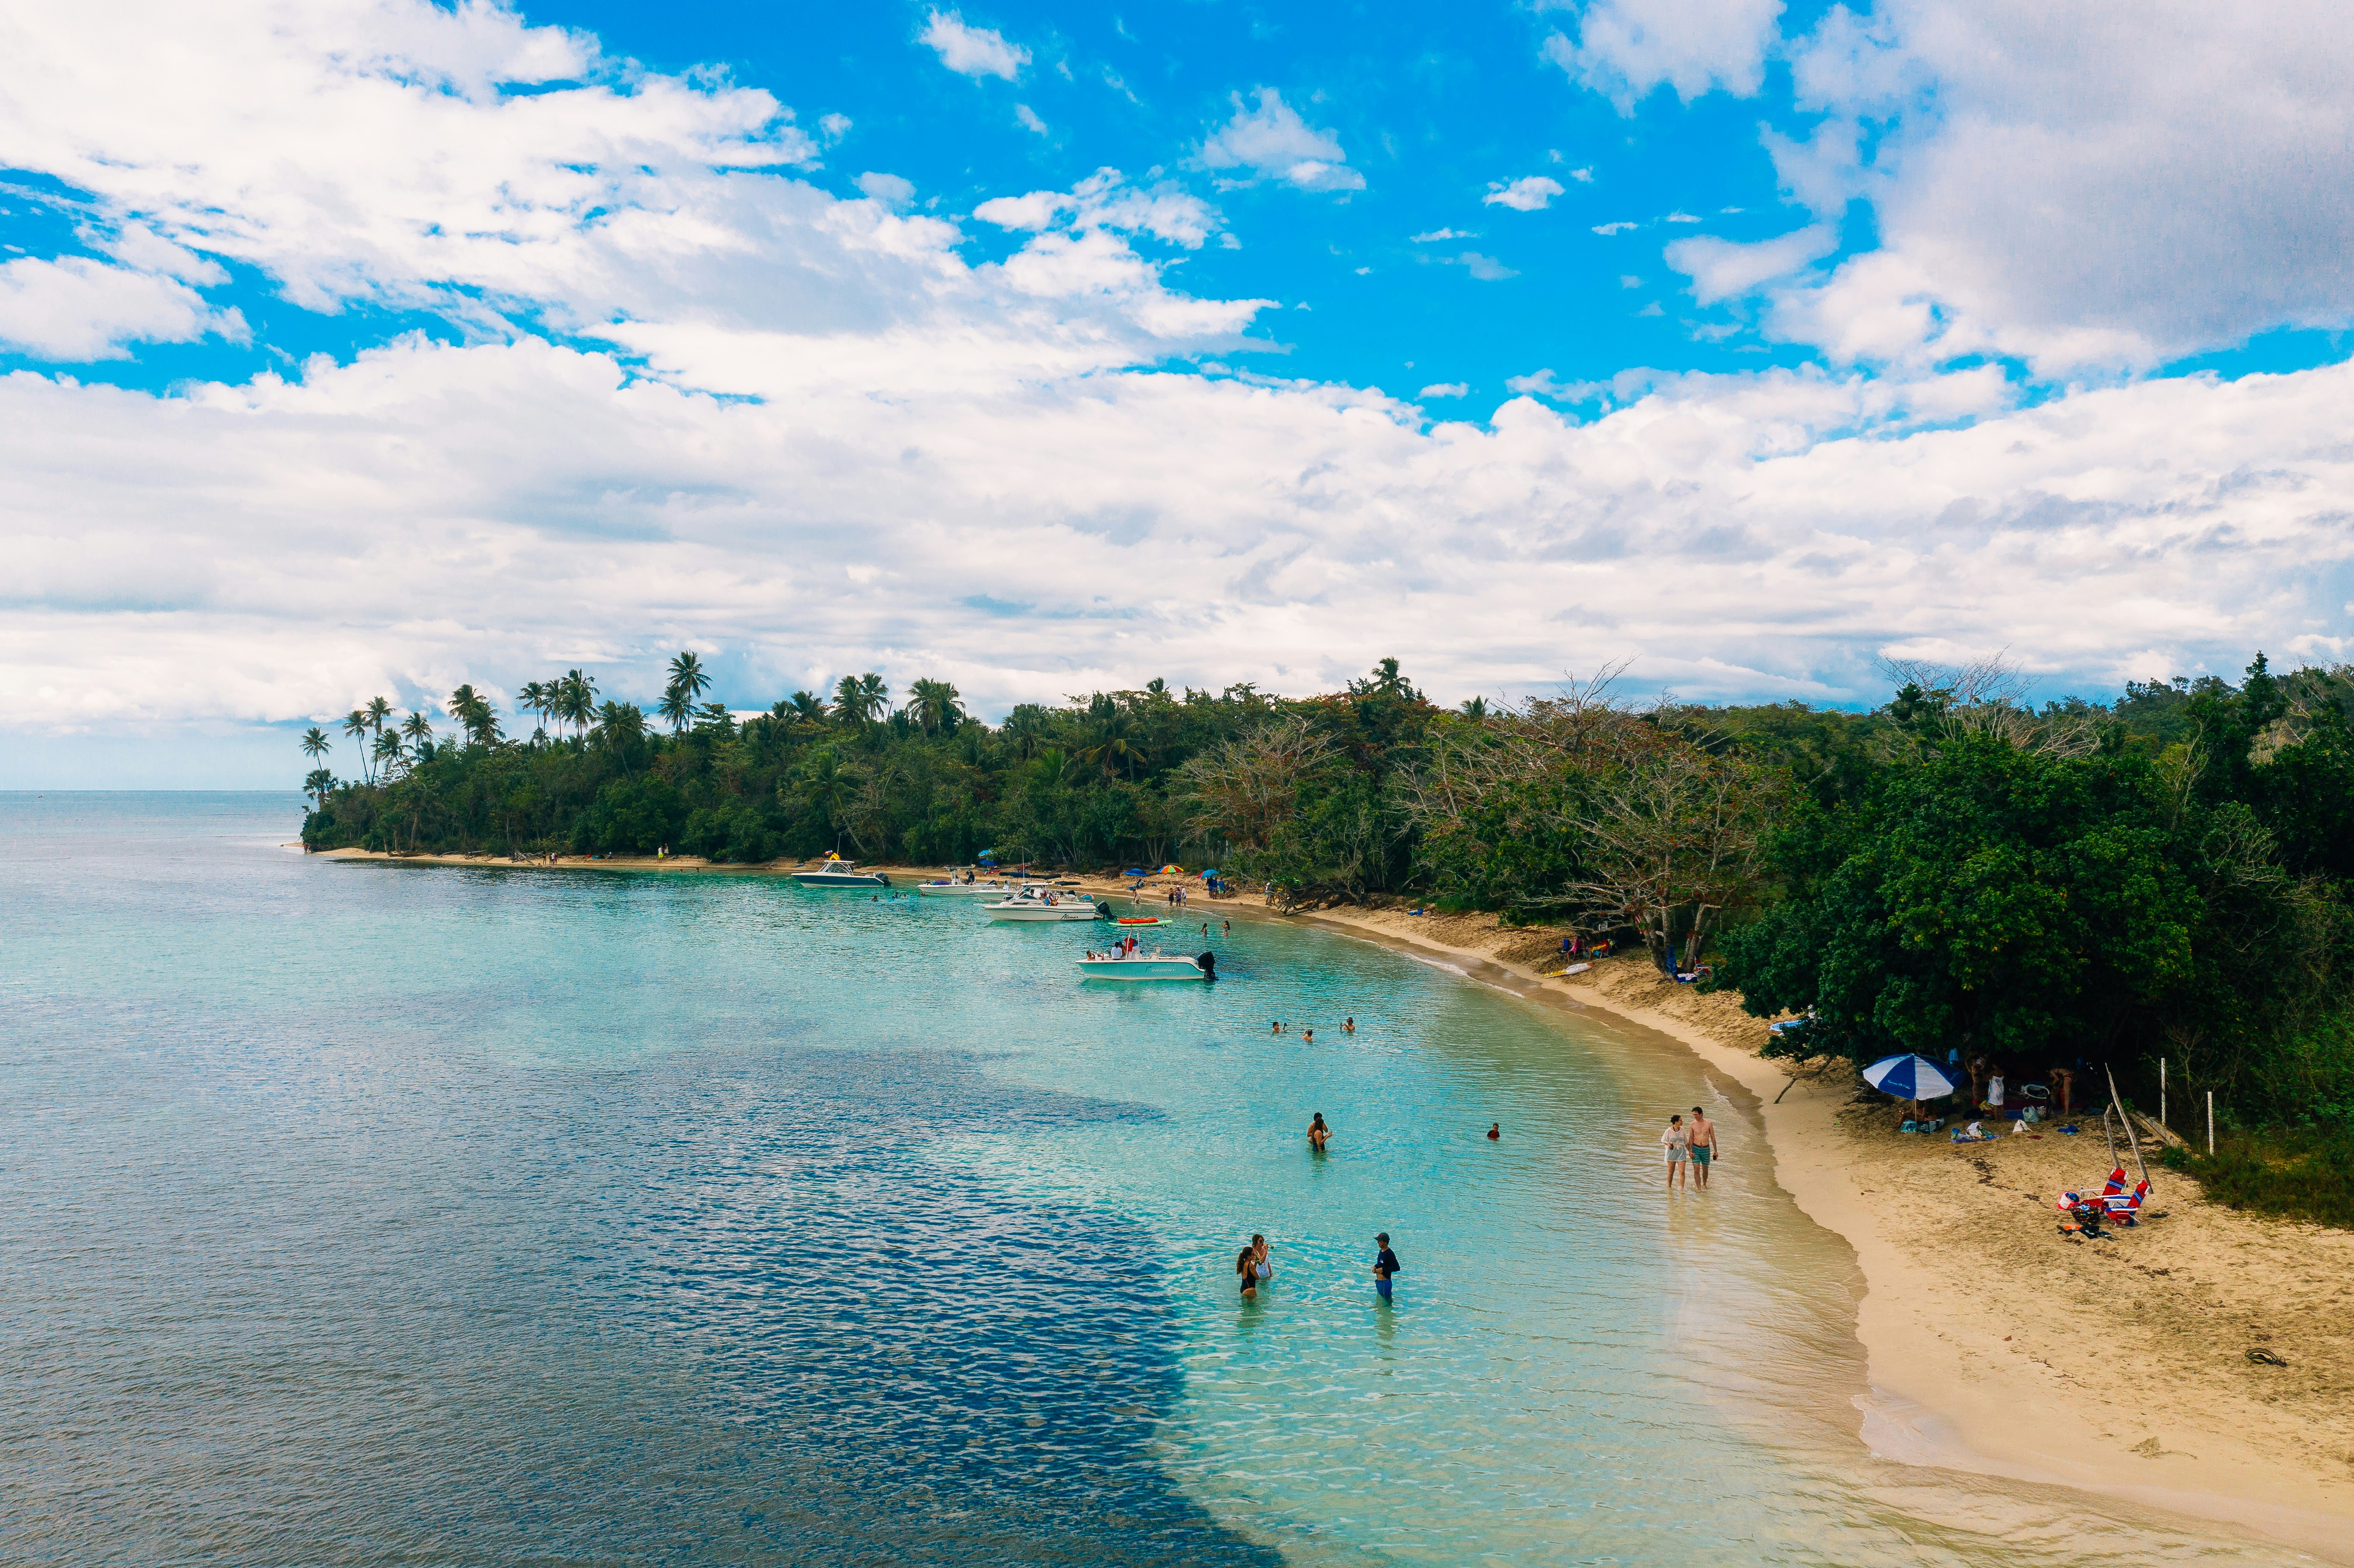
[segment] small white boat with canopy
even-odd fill
[[[993,874],[982,874],[982,868],[965,867],[961,875],[953,871],[944,877],[928,880],[917,884],[916,889],[919,895],[930,897],[1002,899],[1015,895],[1025,885],[1003,880]]]
[[[1152,952],[1115,950],[1108,953],[1090,953],[1077,961],[1083,979],[1118,980],[1214,980],[1214,954],[1206,951],[1196,957]]]
[[[792,874],[795,882],[804,886],[825,887],[886,887],[890,885],[887,876],[880,873],[859,871],[854,862],[843,860],[834,854],[829,854],[824,862],[811,869],[796,871]]]
[[[1004,900],[981,906],[992,921],[1028,922],[1094,921],[1108,913],[1108,908],[1082,894],[1034,885],[1027,886]]]

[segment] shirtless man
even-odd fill
[[[1716,1149],[1715,1128],[1699,1106],[1692,1107],[1692,1117],[1689,1130],[1689,1148],[1692,1179],[1698,1190],[1705,1191],[1708,1187],[1710,1170]]]

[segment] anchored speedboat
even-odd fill
[[[801,885],[822,887],[875,887],[890,885],[887,876],[880,873],[858,871],[854,863],[831,854],[815,868],[793,872],[793,879]]]
[[[1093,921],[1108,914],[1108,907],[1083,895],[1030,885],[1002,901],[981,906],[992,921]]]
[[[1077,961],[1084,979],[1129,980],[1214,980],[1214,954],[1206,951],[1197,957],[1139,952],[1124,953],[1117,950],[1107,954],[1090,954]]]
[[[915,889],[920,895],[938,897],[985,898],[1002,899],[1012,895],[1020,890],[1020,885],[992,877],[986,880],[961,880],[952,876],[918,883]]]

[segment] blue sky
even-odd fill
[[[16,567],[0,591],[0,784],[117,778],[124,732],[179,734],[233,782],[291,726],[382,691],[421,705],[462,678],[502,690],[572,663],[650,693],[668,651],[699,647],[747,706],[852,669],[952,678],[983,708],[1149,678],[1314,689],[1394,652],[1442,695],[1512,695],[1622,659],[1633,685],[1704,697],[1876,701],[1888,659],[2010,655],[2054,692],[2275,657],[2345,658],[2349,546],[2336,434],[2354,301],[2354,183],[2343,82],[2354,26],[2332,7],[2287,5],[2263,26],[2168,2],[2136,20],[1939,0],[1859,7],[1675,0],[1415,7],[440,6],[416,0],[328,0],[293,14],[257,2],[156,18],[126,45],[91,21],[0,36],[10,169],[0,175],[0,371],[16,461],[0,495]]]

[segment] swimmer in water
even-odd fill
[[[1353,1016],[1344,1018],[1342,1028],[1343,1034],[1353,1034],[1354,1031]]]
[[[1271,1025],[1271,1034],[1279,1034],[1282,1031],[1282,1026],[1279,1021],[1272,1021]]]
[[[1489,1140],[1499,1141],[1500,1138],[1500,1122],[1492,1123],[1487,1134]]]
[[[1320,1153],[1324,1151],[1326,1143],[1331,1132],[1320,1111],[1315,1113],[1307,1135],[1312,1150]]]
[[[1303,1041],[1307,1044],[1313,1044],[1313,1032],[1312,1027],[1303,1030]]]

